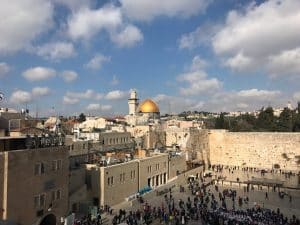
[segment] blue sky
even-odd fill
[[[127,113],[127,99],[131,88],[137,89],[140,99],[153,98],[159,105],[162,113],[179,112],[186,110],[211,111],[250,111],[269,105],[276,107],[284,107],[290,100],[294,106],[300,99],[300,2],[296,0],[243,1],[233,0],[218,1],[214,0],[119,0],[107,1],[85,0],[16,0],[8,1],[0,0],[0,7],[0,35],[0,92],[4,93],[5,99],[0,103],[1,107],[23,108],[27,106],[34,113],[38,109],[40,115],[49,115],[55,113],[66,115],[77,115],[82,112],[94,115],[123,115]]]

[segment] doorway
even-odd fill
[[[45,216],[40,223],[40,225],[56,225],[56,219],[55,215],[51,214],[50,214],[46,216]]]

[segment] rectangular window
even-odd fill
[[[51,196],[52,201],[55,201],[56,199],[56,191],[52,191]]]
[[[40,196],[40,200],[39,204],[40,202],[40,207],[43,207],[45,204],[45,196],[46,198],[45,194],[41,194]]]
[[[34,173],[35,175],[39,175],[41,170],[41,163],[36,163],[34,169]]]
[[[34,206],[35,208],[39,207],[39,194],[38,196],[34,196]]]
[[[40,175],[45,173],[45,167],[43,163],[36,163],[34,167],[34,174],[36,175]]]
[[[62,199],[61,198],[61,190],[59,188],[56,192],[56,200]]]
[[[57,162],[58,161],[54,160],[52,162],[52,171],[56,171],[57,169]]]
[[[110,185],[110,177],[108,177],[108,179],[107,184]]]
[[[61,190],[59,189],[57,190],[55,190],[51,192],[51,197],[52,201],[58,200],[61,199]]]
[[[60,160],[57,160],[57,168],[59,171],[62,167],[62,160],[58,159]]]
[[[52,163],[52,171],[56,171],[61,169],[62,165],[62,160],[53,160]]]
[[[45,172],[45,167],[44,163],[41,163],[41,174],[44,174]]]
[[[111,185],[115,184],[114,183],[114,177],[112,175],[111,180]]]

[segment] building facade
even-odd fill
[[[175,161],[169,158],[169,154],[165,153],[160,153],[156,154],[153,154],[149,156],[140,157],[130,161],[118,164],[105,166],[100,166],[96,164],[91,165],[87,165],[87,175],[89,196],[94,202],[97,201],[99,205],[114,205],[122,202],[129,197],[138,193],[142,190],[150,187],[150,188],[154,189],[167,183],[168,180],[176,176],[176,171],[182,172],[186,169],[184,157],[178,157]],[[168,170],[174,168],[174,163],[179,163],[179,168],[174,172]],[[171,161],[172,165],[168,165]]]
[[[5,220],[9,220],[21,225],[35,224],[40,225],[54,225],[60,222],[61,217],[66,217],[68,210],[68,194],[69,170],[68,147],[64,146],[41,146],[35,145],[35,148],[29,148],[28,141],[23,137],[16,138],[4,137],[0,139],[0,201],[0,219]]]

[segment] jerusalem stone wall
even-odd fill
[[[289,133],[267,132],[229,132],[225,130],[209,130],[209,143],[210,153],[209,158],[210,164],[217,164],[263,168],[271,169],[278,166],[283,170],[287,170],[300,171],[300,133]]]
[[[0,219],[4,219],[2,218],[3,216],[3,208],[2,210],[3,204],[3,193],[4,189],[3,191],[4,185],[3,186],[4,182],[4,153],[2,152],[0,152]]]
[[[187,170],[187,166],[186,161],[184,156],[174,156],[169,159],[169,178],[167,179],[171,179],[186,171]]]

